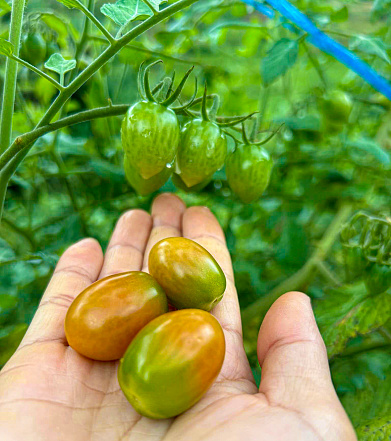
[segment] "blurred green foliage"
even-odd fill
[[[279,16],[269,20],[236,0],[201,0],[192,7],[153,29],[122,50],[76,93],[62,111],[64,115],[113,103],[133,103],[138,97],[136,82],[137,68],[143,60],[164,59],[166,72],[176,71],[179,78],[193,63],[200,82],[207,81],[209,91],[219,94],[222,100],[221,115],[238,115],[257,110],[261,112],[260,129],[265,130],[284,122],[285,126],[275,141],[265,145],[275,162],[270,186],[259,201],[250,205],[241,204],[228,189],[224,170],[217,172],[212,182],[199,194],[180,194],[188,204],[202,204],[210,207],[224,228],[232,257],[243,317],[251,317],[251,307],[288,281],[287,289],[303,289],[312,297],[318,323],[326,343],[336,389],[362,440],[390,440],[391,352],[391,289],[373,297],[364,284],[365,266],[357,266],[361,257],[342,247],[338,235],[332,237],[331,249],[302,276],[303,272],[337,213],[346,206],[390,219],[391,183],[391,104],[345,67],[307,42]],[[153,197],[137,197],[125,181],[120,134],[121,116],[79,124],[40,138],[12,178],[8,191],[0,238],[0,365],[4,364],[16,348],[33,315],[58,258],[69,245],[87,235],[96,237],[105,248],[115,222],[123,211],[135,207],[149,209]],[[298,0],[293,2],[327,33],[354,51],[387,78],[391,80],[391,4],[389,0],[367,1],[348,1]],[[87,40],[79,47],[84,17],[76,10],[70,10],[55,1],[29,0],[22,32],[40,33],[48,44],[67,59],[77,58],[77,68],[64,76],[66,84],[107,46],[95,28],[89,27]],[[56,91],[50,84],[22,66],[19,71],[14,122],[14,136],[30,131],[53,99]],[[321,103],[326,93],[338,89],[346,92],[354,103],[348,124],[331,131],[325,124]],[[258,382],[260,373],[254,351],[255,337],[262,315],[244,323],[246,349]],[[7,38],[9,22],[8,3],[0,0],[0,36]],[[117,26],[99,11],[104,1],[96,1],[96,16],[114,33]],[[5,58],[0,56],[0,87],[4,80]],[[160,191],[177,191],[170,180]],[[156,68],[155,80],[163,78],[163,68]],[[193,87],[190,81],[183,94],[189,98]]]

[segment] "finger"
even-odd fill
[[[93,239],[85,239],[69,247],[61,257],[41,301],[37,311],[29,328],[20,346],[22,346],[42,341],[53,341],[57,340],[66,343],[64,328],[64,322],[66,313],[70,305],[76,296],[97,279],[102,266],[103,256],[101,248],[98,242]]]
[[[230,255],[226,245],[224,233],[216,218],[207,207],[199,207],[195,206],[187,209],[183,217],[183,236],[198,243],[211,253],[223,270],[226,276],[227,282],[227,287],[222,300],[213,310],[214,314],[225,328],[231,330],[236,333],[241,334],[241,322],[239,305],[236,291],[233,281],[233,270]]]
[[[254,392],[254,380],[243,347],[242,330],[239,303],[234,282],[232,265],[230,255],[226,245],[224,233],[216,218],[207,207],[192,207],[187,209],[183,217],[183,236],[192,240],[198,243],[210,252],[222,268],[226,276],[227,282],[227,286],[223,298],[215,307],[212,312],[223,327],[226,339],[226,356],[223,368],[221,374],[221,380],[225,382],[230,381],[243,380],[247,380],[252,384],[245,384],[245,391],[250,392]]]
[[[126,212],[120,217],[114,230],[105,254],[103,266],[99,278],[102,278],[112,274],[129,271],[139,271],[142,267],[144,252],[152,227],[152,218],[148,213],[142,210],[137,209]]]
[[[149,252],[154,245],[161,240],[167,237],[176,237],[182,235],[182,217],[186,207],[183,201],[178,197],[172,194],[165,193],[158,196],[153,202],[151,212],[152,213],[153,225],[151,233],[145,251],[144,258],[143,271],[148,271],[148,264]]]
[[[349,427],[349,422],[336,394],[332,384],[326,349],[314,318],[309,298],[305,294],[297,292],[290,292],[280,297],[272,306],[265,317],[260,330],[258,340],[258,357],[262,370],[260,392],[265,394],[270,404],[298,410],[310,414],[315,418],[320,415],[328,414],[333,409],[346,423],[346,427]],[[324,406],[325,410],[324,414],[318,408]]]

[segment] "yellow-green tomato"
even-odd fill
[[[192,240],[180,237],[171,237],[159,241],[152,249],[149,256],[149,272],[154,277],[165,292],[171,304],[178,309],[195,308],[209,311],[222,299],[226,286],[226,278],[218,263],[206,249]]]
[[[105,361],[120,359],[125,352],[129,344],[140,329],[153,319],[168,311],[167,299],[164,292],[152,276],[143,272],[134,271],[109,276],[94,283],[77,296],[68,310],[65,321],[65,333],[69,345],[79,353],[91,359]]]
[[[179,415],[194,405],[205,393],[211,386],[219,373],[223,364],[225,353],[225,340],[223,331],[219,323],[211,314],[201,310],[187,309],[167,313],[153,320],[140,331],[131,343],[119,365],[118,376],[120,386],[126,397],[136,411],[145,416],[156,419],[170,418]]]

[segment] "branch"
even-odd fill
[[[100,22],[90,10],[80,2],[78,2],[80,7],[80,9],[85,15],[102,33],[110,43],[114,42],[115,40],[114,38],[110,33]]]
[[[14,107],[16,85],[17,73],[17,61],[7,58],[6,64],[1,116],[0,129],[0,153],[4,151],[9,145],[11,139],[12,127],[12,123]],[[16,56],[19,54],[19,49],[24,8],[25,4],[25,0],[13,0],[12,5],[10,32],[10,43],[13,45]],[[0,206],[3,204],[0,198]],[[0,194],[3,192],[0,189]]]
[[[35,129],[22,135],[17,137],[13,143],[0,158],[0,169],[6,166],[9,161],[27,148],[37,139],[45,134],[58,130],[65,127],[103,117],[115,116],[125,114],[130,105],[125,104],[123,105],[113,105],[80,112],[70,116],[61,119],[53,123]]]
[[[9,56],[9,58],[16,61],[31,70],[51,83],[60,91],[64,90],[64,87],[54,79],[44,72],[32,65],[26,61],[18,57],[14,56]]]

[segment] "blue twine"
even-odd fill
[[[313,24],[309,18],[286,0],[264,0],[271,6],[285,17],[311,36],[310,41],[321,50],[335,58],[356,73],[375,89],[391,100],[391,84],[383,77],[357,56],[342,45],[321,31]],[[268,7],[255,0],[241,0],[245,3],[253,7],[258,11],[271,18],[273,17]]]

